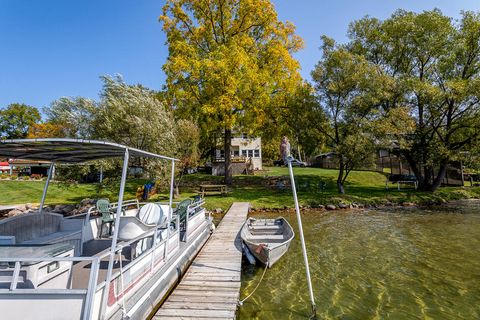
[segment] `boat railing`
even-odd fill
[[[81,217],[85,217],[84,224],[84,225],[88,224],[91,216],[98,213],[96,206],[94,206],[89,208],[87,212],[78,213],[70,216],[66,216],[65,219],[77,219]],[[141,202],[140,204],[137,199],[131,199],[133,200],[128,200],[123,202],[122,204],[122,208],[127,208],[132,206],[136,206],[138,210],[141,206]],[[118,204],[117,203],[113,203],[111,204],[110,204],[109,208],[113,211],[118,208]]]
[[[80,296],[84,301],[82,308],[82,319],[91,319],[93,311],[93,305],[99,271],[100,261],[100,257],[32,257],[28,258],[0,258],[0,263],[14,263],[14,268],[9,289],[0,289],[0,295],[5,294],[9,295],[16,294],[19,298],[22,295],[28,296],[32,294],[49,296],[50,295],[61,295],[61,296],[74,298]],[[48,263],[47,266],[51,264],[61,263],[59,262],[69,262],[72,264],[80,262],[90,262],[91,267],[90,268],[87,287],[82,289],[48,288],[17,288],[18,283],[21,271],[22,264],[27,263]],[[73,271],[71,277],[74,277]]]
[[[156,264],[155,263],[159,257],[156,253],[157,249],[164,246],[163,255],[160,259],[164,261],[168,261],[168,251],[167,246],[172,237],[178,237],[179,227],[179,215],[174,215],[170,221],[176,221],[175,229],[168,232],[168,237],[157,242],[156,240],[158,233],[165,229],[165,225],[159,225],[144,233],[136,238],[118,243],[114,251],[107,251],[97,257],[101,260],[106,258],[113,254],[121,266],[120,270],[116,271],[112,274],[108,287],[105,279],[99,279],[98,284],[96,286],[96,291],[105,290],[116,282],[122,286],[120,290],[121,294],[117,304],[120,305],[124,304],[125,295],[124,294],[125,287],[127,287],[133,279],[127,280],[123,278],[124,274],[137,265],[145,263],[145,259],[150,259],[148,273],[143,277],[146,278],[154,274]],[[124,265],[122,263],[122,251],[133,244],[149,237],[153,237],[153,242],[151,247],[141,253],[141,255]],[[170,230],[170,223],[167,223],[168,229],[166,230]]]
[[[84,224],[87,224],[90,219],[91,216],[97,214],[98,212],[96,206],[89,208],[87,212],[84,212],[64,217],[67,219],[73,219],[82,217],[86,217],[85,218]],[[133,200],[128,200],[123,202],[121,207],[124,209],[135,205],[138,211],[142,206],[152,202],[140,202],[136,199],[131,199]],[[111,204],[110,204],[109,208],[113,211],[118,208],[118,204],[117,203],[113,203]],[[170,204],[167,202],[153,202],[157,204],[168,205]],[[178,205],[179,202],[173,202],[172,205]],[[115,212],[113,214],[115,217]]]
[[[190,216],[191,213],[193,213],[192,217],[198,211],[201,211],[197,209],[201,209],[205,203],[205,199],[204,198],[200,198],[200,200],[195,201],[189,205],[188,204],[187,211],[185,225],[185,235],[183,241],[187,242],[188,240],[188,223]]]

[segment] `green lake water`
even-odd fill
[[[466,202],[441,208],[424,210],[418,209],[400,209],[356,211],[310,212],[302,216],[310,263],[318,319],[480,319],[480,202]],[[253,296],[240,307],[237,315],[238,319],[308,319],[310,307],[299,237],[296,236],[285,256],[266,273],[262,283]],[[250,293],[256,285],[263,271],[263,267],[243,265],[241,299]],[[296,233],[298,229],[294,213],[283,214],[292,224]],[[277,213],[257,215],[276,217]]]

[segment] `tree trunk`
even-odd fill
[[[225,169],[224,181],[226,185],[231,185],[232,183],[232,178],[231,157],[231,146],[232,130],[226,128],[225,131],[224,139],[224,143]]]
[[[440,187],[443,180],[444,180],[445,176],[448,166],[448,161],[443,159],[440,165],[439,171],[433,182],[431,186],[431,191],[435,191]]]
[[[174,191],[173,198],[176,199],[180,198],[179,186],[177,184],[174,189]]]
[[[416,160],[407,152],[402,152],[402,153],[407,161],[417,180],[418,184],[418,189],[420,190],[424,190],[425,180],[423,175]]]
[[[339,164],[339,171],[337,179],[337,184],[338,192],[341,194],[345,194],[344,186],[343,181],[344,171],[344,164],[343,159],[340,159]]]

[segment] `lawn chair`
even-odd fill
[[[101,215],[101,224],[98,237],[102,239],[102,233],[104,225],[107,224],[109,227],[109,231],[108,235],[112,235],[112,227],[114,220],[111,213],[110,204],[108,199],[99,199],[96,204],[97,210]]]
[[[186,218],[188,207],[192,202],[192,200],[190,199],[185,199],[178,204],[175,210],[175,214],[178,214],[180,219],[180,223],[182,224]]]
[[[182,201],[177,205],[177,206],[174,213],[178,215],[179,215],[180,225],[180,232],[182,241],[184,240],[186,228],[186,220],[188,212],[188,208],[192,201],[191,199],[186,199]]]

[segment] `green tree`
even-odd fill
[[[94,137],[111,141],[151,152],[174,157],[176,150],[175,123],[172,111],[159,100],[155,92],[140,85],[127,85],[120,76],[115,77],[103,76],[102,79],[104,83],[100,101],[93,125]],[[146,167],[148,171],[160,178],[169,170],[161,162],[152,160],[138,159],[140,165]]]
[[[23,104],[17,103],[13,103],[6,108],[0,111],[0,134],[2,138],[11,139],[19,139],[24,138],[27,136],[30,126],[40,121],[41,117],[39,112],[37,108]]]
[[[398,151],[405,157],[420,183],[420,188],[435,191],[443,181],[448,164],[453,159],[463,150],[467,150],[479,140],[480,132],[480,14],[472,12],[463,12],[461,20],[457,23],[437,10],[416,13],[399,10],[389,18],[383,21],[368,17],[352,23],[349,30],[351,50],[377,65],[394,80],[394,85],[390,87],[390,99],[385,100],[382,106],[385,113],[395,108],[407,108],[410,118],[415,124],[413,132],[407,135],[401,134],[392,134],[392,140],[406,141]]]
[[[62,127],[64,137],[86,139],[92,138],[94,129],[93,123],[95,119],[98,107],[96,102],[90,99],[82,97],[63,97],[52,102],[49,107],[45,108],[43,112],[47,115],[48,122]]]
[[[270,0],[247,0],[243,1],[223,0],[167,0],[161,17],[169,48],[169,56],[164,67],[167,77],[167,88],[178,111],[190,117],[199,124],[204,136],[213,141],[223,130],[225,156],[225,182],[231,185],[230,147],[233,128],[245,132],[259,132],[269,118],[276,115],[277,107],[283,103],[283,98],[293,91],[300,79],[298,62],[290,55],[301,48],[302,40],[294,34],[295,28],[290,22],[280,22]]]
[[[372,160],[375,151],[373,122],[374,124],[378,116],[377,107],[386,97],[384,88],[388,83],[388,79],[378,67],[369,62],[362,56],[353,54],[343,47],[336,45],[332,39],[323,36],[322,57],[312,73],[318,98],[319,105],[311,104],[310,116],[317,123],[314,127],[318,132],[326,137],[326,144],[335,152],[339,162],[339,171],[337,179],[337,188],[340,193],[345,193],[344,184],[350,172],[356,167]]]

